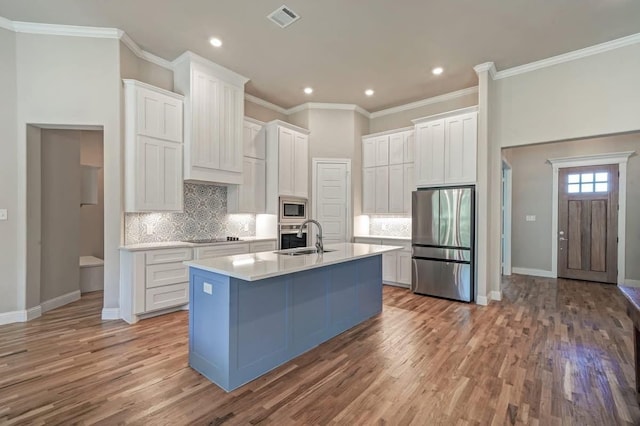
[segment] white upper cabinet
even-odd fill
[[[243,128],[244,132],[243,139],[243,150],[244,154],[243,165],[243,183],[239,185],[229,185],[227,192],[227,209],[228,213],[249,213],[256,214],[265,212],[266,205],[266,164],[265,160],[266,148],[266,138],[263,123],[249,118],[245,118]]]
[[[227,69],[190,52],[186,52],[174,61],[174,86],[177,91],[185,95],[185,119],[184,140],[185,145],[184,158],[184,180],[233,184],[242,184],[243,150],[244,85],[248,79]]]
[[[264,123],[258,121],[247,117],[245,117],[243,125],[243,140],[244,156],[254,158],[265,160],[266,158],[266,133],[264,129]]]
[[[278,120],[274,120],[266,125],[267,148],[266,152],[267,176],[267,204],[266,209],[268,214],[278,214],[278,198],[282,196],[308,198],[308,165],[309,159],[308,148],[309,134],[308,130]]]
[[[125,106],[125,212],[146,212],[183,211],[183,176],[182,112],[183,108],[182,96],[135,80],[124,80]]]
[[[363,179],[362,212],[366,214],[403,214],[410,213],[411,192],[414,188],[414,168],[412,163],[414,156],[414,131],[406,128],[367,136],[363,138]],[[408,172],[412,176],[407,176]]]
[[[418,187],[455,184],[476,183],[477,153],[477,116],[476,107],[466,109],[423,119],[415,120],[415,167],[416,183]]]

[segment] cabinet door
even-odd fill
[[[242,172],[243,146],[243,138],[242,134],[243,124],[242,120],[244,109],[244,103],[243,90],[235,86],[221,82],[220,116],[220,134],[219,169],[234,172]]]
[[[207,74],[193,69],[192,76],[192,133],[190,151],[191,149],[191,159],[192,165],[205,168],[214,169],[218,169],[220,165],[220,139],[218,109],[219,111],[218,98],[218,94],[220,81]]]
[[[408,131],[405,133],[404,144],[404,148],[403,157],[404,163],[414,163],[415,143],[415,131]]]
[[[182,101],[163,94],[152,91],[145,88],[137,87],[137,134],[178,142],[182,142]]]
[[[375,141],[372,137],[371,139],[363,139],[363,167],[367,168],[368,167],[372,167],[376,166],[376,146]]]
[[[404,202],[405,197],[404,184],[404,165],[402,164],[389,166],[389,172],[388,209],[388,213],[405,213]]]
[[[293,181],[294,193],[295,197],[308,198],[308,149],[308,136],[296,132],[294,135],[294,177]]]
[[[390,282],[396,282],[397,278],[397,255],[394,251],[390,253],[383,253],[382,272],[383,277],[383,281]]]
[[[389,165],[400,164],[404,163],[404,148],[405,150],[404,142],[406,138],[406,134],[404,132],[400,132],[389,136]]]
[[[266,159],[266,133],[261,126],[255,123],[245,122],[243,131],[244,143],[243,142],[244,149],[244,156],[263,160]]]
[[[253,162],[253,187],[254,207],[254,211],[256,214],[265,213],[266,209],[266,164],[265,160],[255,159]]]
[[[375,167],[375,213],[387,213],[389,208],[389,166],[385,166],[381,167]]]
[[[403,203],[404,207],[403,211],[411,215],[412,209],[411,204],[412,196],[412,192],[416,190],[415,183],[415,171],[413,163],[408,163],[403,165],[404,188],[403,189],[404,200]]]
[[[385,166],[389,164],[389,136],[383,136],[375,139],[376,161],[376,166]]]
[[[278,181],[279,195],[285,195],[294,196],[294,133],[292,130],[284,128],[278,128],[279,138],[279,158],[278,171],[279,177]]]
[[[427,186],[445,183],[444,177],[444,161],[445,141],[444,120],[438,120],[433,122],[423,123],[416,126],[416,156],[415,160],[416,182],[418,186]]]
[[[445,138],[446,142],[445,151],[445,183],[474,183],[476,180],[476,162],[477,140],[477,113],[471,113],[445,119]]]
[[[375,183],[376,175],[375,176],[376,168],[364,168],[363,171],[362,206],[362,212],[365,214],[370,214],[375,213],[375,209],[376,187]]]
[[[245,158],[243,162],[243,183],[239,187],[239,212],[251,213],[255,211],[255,203],[254,198],[255,186],[254,188],[255,180],[255,168],[253,159],[249,158]]]
[[[137,164],[135,178],[135,194],[133,206],[127,206],[127,211],[131,212],[138,211],[181,211],[183,207],[182,160],[182,145],[172,142],[167,142],[157,139],[138,135],[136,143],[136,156]]]
[[[411,285],[411,268],[412,264],[411,257],[411,252],[401,251],[397,253],[397,282],[402,284]]]

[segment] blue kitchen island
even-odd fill
[[[402,247],[344,243],[327,245],[323,254],[292,255],[265,252],[185,262],[190,268],[189,365],[226,391],[233,390],[347,330],[380,313],[382,309],[382,254]]]

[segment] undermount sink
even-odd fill
[[[317,249],[313,248],[305,248],[303,249],[291,249],[275,251],[274,253],[281,255],[296,256],[313,254],[317,254],[318,253]],[[323,253],[337,251],[334,249],[324,249]]]

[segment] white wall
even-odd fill
[[[495,136],[502,147],[506,147],[603,135],[640,130],[640,43],[507,78],[496,80],[495,121]]]
[[[16,37],[17,67],[17,123],[18,135],[15,140],[3,145],[1,149],[13,157],[18,166],[7,179],[18,192],[17,200],[8,206],[15,214],[16,220],[13,224],[16,234],[13,238],[0,240],[0,251],[12,250],[18,255],[3,271],[4,276],[17,276],[16,285],[18,296],[18,309],[25,309],[26,279],[26,126],[30,123],[100,126],[104,128],[105,198],[110,200],[105,209],[105,283],[104,304],[105,308],[117,308],[119,293],[119,246],[121,241],[122,201],[122,170],[121,165],[119,40],[105,39],[40,35],[17,33]]]
[[[436,103],[374,118],[370,120],[369,129],[369,133],[375,133],[414,125],[411,120],[467,107],[473,106],[478,104],[478,93],[472,93],[463,96],[441,102]]]
[[[0,28],[0,94],[0,158],[0,208],[8,209],[8,221],[0,221],[0,295],[0,313],[19,310],[19,294],[17,286],[18,276],[18,271],[16,267],[18,256],[16,249],[18,234],[17,206],[18,200],[17,175],[18,171],[16,162],[18,153],[16,139],[16,105],[17,99],[15,34]]]
[[[42,242],[41,246],[40,303],[79,290],[80,222],[81,178],[80,157],[81,131],[67,130],[43,130],[41,136],[41,175],[42,179],[41,192],[42,223],[41,230]]]

